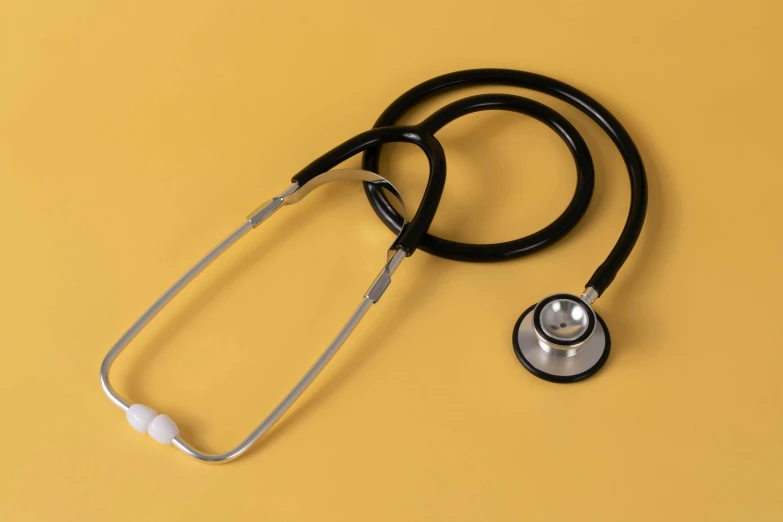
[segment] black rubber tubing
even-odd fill
[[[594,288],[600,295],[607,289],[630,254],[642,230],[647,206],[647,184],[644,166],[640,155],[630,135],[613,115],[595,100],[579,90],[555,79],[533,73],[508,69],[474,69],[449,73],[421,83],[396,99],[379,117],[374,126],[380,128],[393,126],[409,111],[419,103],[438,94],[459,88],[486,85],[501,85],[518,87],[541,92],[567,102],[591,117],[610,137],[620,152],[628,171],[631,188],[631,201],[627,219],[620,237],[607,258],[598,268],[585,286]],[[564,212],[551,224],[540,231],[518,240],[490,245],[458,243],[424,233],[419,248],[433,255],[463,261],[500,261],[523,256],[539,250],[560,239],[578,223],[587,207],[593,188],[592,161],[587,174],[585,161],[575,144],[585,145],[573,127],[553,110],[543,111],[536,102],[508,95],[481,95],[464,99],[444,107],[419,125],[409,127],[425,134],[434,133],[447,123],[465,114],[479,110],[497,109],[514,110],[536,117],[558,133],[569,146],[577,164],[577,186],[572,201]],[[365,192],[376,213],[391,230],[399,231],[402,218],[379,189],[366,183]],[[365,149],[362,168],[374,172],[379,172],[382,143],[378,142]],[[511,101],[510,97],[525,101]]]
[[[538,102],[522,97],[503,94],[490,94],[468,97],[448,105],[437,111],[417,126],[424,131],[434,133],[456,118],[474,112],[486,110],[505,110],[526,114],[546,124],[561,137],[569,149],[575,161],[577,173],[577,185],[571,201],[563,213],[547,227],[531,235],[507,242],[492,244],[473,244],[456,242],[430,235],[422,242],[421,249],[439,256],[460,261],[493,261],[510,259],[542,249],[563,236],[576,225],[587,209],[593,192],[594,182],[594,171],[589,149],[577,131],[567,120],[552,109]],[[391,211],[380,214],[383,220],[394,229],[399,230],[403,218],[392,207]],[[383,198],[379,203],[389,203]]]
[[[423,150],[429,162],[430,170],[428,183],[418,209],[403,233],[399,235],[392,248],[401,248],[409,256],[414,252],[424,237],[434,218],[445,186],[446,174],[446,160],[442,146],[431,133],[421,131],[418,127],[408,126],[398,126],[385,128],[376,128],[362,133],[344,142],[312,162],[291,179],[301,186],[319,175],[332,169],[344,161],[361,152],[384,143],[397,142],[413,143]],[[378,187],[371,185],[382,193]]]

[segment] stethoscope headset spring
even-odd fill
[[[292,185],[257,209],[235,230],[188,271],[147,310],[112,347],[101,364],[101,387],[112,402],[124,411],[133,428],[164,444],[171,444],[191,457],[207,462],[227,462],[243,454],[275,424],[329,362],[372,305],[380,299],[402,261],[419,248],[430,254],[457,261],[494,262],[522,257],[546,247],[563,237],[581,220],[591,200],[594,184],[594,169],[589,149],[576,129],[560,114],[537,101],[511,94],[483,94],[471,96],[446,105],[416,125],[396,125],[399,120],[415,106],[436,95],[459,88],[487,85],[505,85],[538,91],[566,101],[588,115],[610,136],[623,157],[631,182],[631,204],[625,226],[614,248],[588,281],[581,295],[557,294],[546,297],[523,312],[513,329],[512,344],[518,360],[533,374],[548,381],[565,383],[580,381],[596,373],[605,363],[610,351],[610,336],[604,320],[591,308],[595,301],[609,286],[631,252],[642,229],[647,201],[645,169],[635,144],[620,123],[600,104],[574,87],[544,76],[510,69],[474,69],[443,75],[422,83],[403,94],[384,111],[372,129],[355,136],[313,161],[292,178]],[[345,325],[316,362],[270,414],[237,446],[222,454],[206,454],[183,440],[174,421],[146,406],[127,402],[109,383],[109,370],[119,354],[171,299],[229,247],[284,206],[298,202],[311,191],[328,182],[344,179],[363,181],[367,197],[379,218],[398,235],[388,252],[384,266]],[[446,157],[435,134],[450,122],[464,115],[487,110],[503,110],[528,115],[546,124],[564,140],[576,163],[577,183],[573,198],[561,215],[542,230],[515,240],[492,244],[472,244],[452,241],[428,234],[445,187]],[[410,222],[404,212],[406,206],[397,188],[379,173],[382,145],[394,142],[415,143],[425,154],[429,163],[429,178],[419,207]],[[359,153],[363,153],[362,169],[335,169],[338,165]],[[390,194],[401,204],[403,215],[393,207],[386,194]]]

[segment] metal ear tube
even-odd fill
[[[243,224],[213,249],[184,275],[143,314],[110,350],[104,359],[100,373],[102,388],[111,401],[126,413],[127,420],[135,430],[148,433],[153,439],[164,444],[171,444],[186,454],[201,461],[217,463],[231,460],[241,455],[260,439],[284,414],[302,394],[334,356],[373,304],[379,300],[390,283],[392,275],[406,257],[406,253],[400,248],[393,247],[389,251],[387,260],[378,276],[362,298],[359,305],[327,348],[303,377],[282,400],[245,439],[232,449],[220,454],[208,454],[200,451],[183,439],[175,422],[165,414],[158,415],[150,406],[130,403],[116,392],[109,382],[109,372],[114,361],[140,331],[190,282],[225,251],[251,230],[257,227],[283,206],[293,204],[301,200],[314,189],[328,182],[343,179],[360,180],[377,184],[397,198],[405,213],[405,204],[398,190],[387,180],[373,173],[359,169],[346,169],[326,172],[301,187],[296,183],[251,213]]]

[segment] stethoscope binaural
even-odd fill
[[[636,146],[621,124],[600,104],[582,92],[562,82],[532,73],[506,69],[478,69],[455,72],[431,79],[404,93],[385,110],[372,129],[357,135],[318,158],[293,177],[291,186],[250,214],[244,223],[197,263],[168,290],[131,326],[104,358],[100,374],[102,388],[112,402],[126,412],[127,419],[137,431],[148,433],[154,440],[174,446],[194,458],[209,462],[226,462],[241,455],[260,439],[299,397],[331,359],[372,305],[380,299],[402,261],[418,248],[437,256],[460,261],[491,262],[517,258],[545,248],[567,234],[586,212],[594,187],[594,170],[589,149],[575,128],[556,111],[531,99],[509,94],[484,94],[467,97],[443,107],[417,125],[396,125],[400,118],[425,99],[458,88],[483,85],[506,85],[538,91],[568,102],[588,115],[609,135],[621,153],[631,180],[631,205],[623,231],[607,259],[598,267],[580,295],[560,293],[548,296],[523,312],[513,329],[512,342],[518,360],[533,374],[550,382],[576,382],[595,374],[604,364],[610,352],[610,336],[604,320],[592,310],[595,300],[608,288],[632,250],[641,231],[646,211],[647,193],[645,170]],[[385,224],[398,234],[388,253],[386,263],[345,325],[307,373],[264,420],[239,445],[222,454],[205,454],[183,440],[174,421],[144,405],[129,403],[112,388],[107,375],[116,357],[166,304],[216,258],[248,232],[262,223],[281,207],[298,202],[311,191],[327,182],[345,179],[362,180],[372,207]],[[434,135],[447,124],[463,115],[486,110],[506,110],[528,115],[546,124],[564,140],[575,160],[578,182],[572,199],[562,214],[542,230],[516,240],[493,244],[471,244],[452,241],[428,234],[445,186],[446,164],[444,152]],[[382,145],[393,142],[415,143],[425,154],[429,163],[429,178],[420,206],[410,221],[405,217],[405,204],[396,188],[378,172]],[[362,169],[334,169],[339,164],[363,151]],[[386,194],[390,194],[401,203],[402,215],[393,207]]]

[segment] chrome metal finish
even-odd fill
[[[532,310],[522,319],[517,332],[517,342],[520,350],[528,362],[536,368],[550,375],[568,377],[580,374],[590,369],[598,363],[606,348],[606,336],[601,322],[597,320],[593,335],[576,349],[570,349],[542,343],[534,327],[533,320],[534,311]]]
[[[587,304],[592,306],[596,300],[599,296],[598,292],[592,287],[587,287],[583,293],[582,293],[581,297]]]
[[[368,298],[375,304],[381,297],[391,282],[391,275],[401,263],[406,256],[406,254],[402,249],[397,249],[393,254],[389,256],[389,261],[368,290],[364,296]]]
[[[244,235],[253,228],[249,221],[243,224],[220,243],[187,272],[152,305],[130,328],[115,344],[109,351],[102,363],[100,373],[101,387],[113,403],[125,411],[130,407],[130,403],[126,401],[114,390],[109,382],[108,375],[111,366],[116,358],[122,351],[136,336],[161,310],[168,303],[204,269]]]
[[[575,300],[567,299],[563,298],[552,301],[543,306],[539,313],[541,327],[545,333],[556,340],[567,344],[585,334],[589,327],[589,319],[588,312],[583,304]]]
[[[297,191],[299,187],[298,183],[293,183],[292,185],[278,196],[271,199],[256,209],[248,216],[248,220],[252,225],[255,228],[269,217],[284,204],[286,204],[286,198]]]
[[[595,331],[595,315],[591,307],[575,295],[565,294],[558,294],[559,298],[552,300],[545,298],[537,304],[531,314],[535,332],[541,349],[548,354],[559,357],[570,357],[576,355],[589,340]],[[540,319],[537,326],[535,319],[536,315]],[[591,316],[593,320],[591,331]]]
[[[245,222],[205,256],[184,275],[151,306],[111,348],[102,363],[100,371],[101,387],[109,399],[122,410],[127,411],[131,404],[114,390],[109,381],[109,371],[116,358],[141,330],[189,283],[212,262],[249,231],[256,227],[284,205],[296,203],[314,189],[326,183],[340,179],[352,179],[377,183],[395,196],[402,206],[405,225],[408,221],[405,204],[399,192],[389,181],[374,173],[359,169],[340,169],[321,174],[300,188],[296,183],[251,213]],[[385,265],[362,299],[359,305],[326,349],[304,376],[261,423],[238,445],[225,453],[209,454],[201,452],[178,436],[172,441],[173,445],[186,454],[201,461],[215,463],[229,461],[243,454],[273,426],[308,387],[333,357],[373,304],[377,302],[391,282],[391,277],[407,254],[403,250],[397,249],[389,251]]]
[[[401,195],[394,185],[385,178],[375,173],[361,169],[337,169],[329,171],[314,178],[300,188],[295,192],[285,197],[286,203],[296,203],[318,187],[337,180],[353,180],[373,182],[392,193],[399,202],[404,205],[404,201]],[[407,214],[403,214],[407,222]]]
[[[256,209],[248,216],[248,220],[256,227],[282,206],[297,203],[314,190],[328,183],[339,180],[355,180],[369,182],[387,190],[398,200],[402,207],[402,214],[407,224],[407,210],[404,200],[396,187],[385,178],[379,175],[363,169],[336,169],[317,176],[301,187],[296,182],[278,196],[271,199]]]
[[[540,348],[551,355],[559,357],[570,357],[576,355],[583,346],[584,346],[585,342],[579,343],[572,346],[561,346],[548,342],[540,337],[537,332]]]

